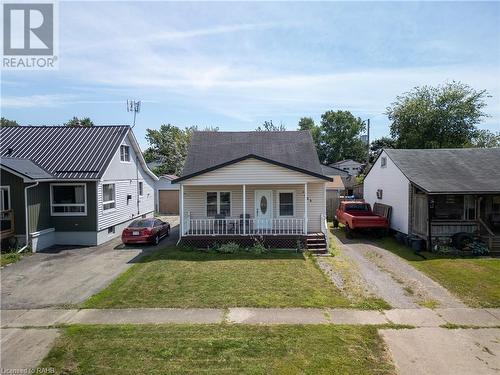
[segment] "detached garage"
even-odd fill
[[[174,175],[165,175],[159,177],[159,181],[156,182],[156,208],[157,212],[164,214],[177,215],[179,214],[179,185],[170,183],[170,182],[178,177]]]

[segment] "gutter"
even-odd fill
[[[23,252],[29,245],[29,227],[28,206],[28,189],[39,185],[38,181],[37,180],[34,184],[26,186],[24,190],[25,204],[25,246],[24,246],[17,252],[19,253]]]

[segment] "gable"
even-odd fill
[[[286,184],[313,182],[324,182],[328,177],[323,176],[317,177],[298,171],[274,164],[255,158],[249,158],[197,175],[181,182],[187,185],[208,185],[212,184],[235,185],[247,184],[251,185],[266,184],[277,184],[281,183]]]

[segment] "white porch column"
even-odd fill
[[[308,198],[307,181],[304,185],[304,234],[307,234],[308,232],[307,228],[308,220]]]
[[[247,185],[243,184],[243,235],[247,234],[246,233],[246,186]]]
[[[184,230],[184,186],[181,182],[180,189],[180,237],[182,237]]]

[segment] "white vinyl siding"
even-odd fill
[[[183,182],[186,185],[211,185],[215,184],[220,185],[262,184],[294,184],[308,182],[318,182],[325,181],[316,177],[256,159],[248,159],[240,162],[217,169],[189,179]]]
[[[384,151],[373,166],[364,180],[364,199],[373,206],[376,202],[392,206],[391,220],[390,224],[391,228],[408,235],[409,196],[409,181],[387,155]],[[382,190],[382,199],[377,199],[377,190]],[[386,167],[382,167],[382,159],[385,158]]]
[[[241,185],[188,186],[184,186],[184,211],[186,215],[190,213],[192,219],[202,219],[207,217],[206,204],[206,196],[207,192],[211,192],[222,191],[231,193],[231,218],[239,218],[243,211],[243,205],[242,201],[243,195]],[[278,196],[279,192],[294,192],[294,213],[293,218],[304,219],[304,184],[258,185],[252,185],[246,185],[246,213],[255,218],[255,213],[254,200],[255,190],[273,190],[273,212],[275,218],[279,217],[279,200]],[[320,216],[325,213],[325,183],[308,183],[308,232],[321,232],[321,227]]]

